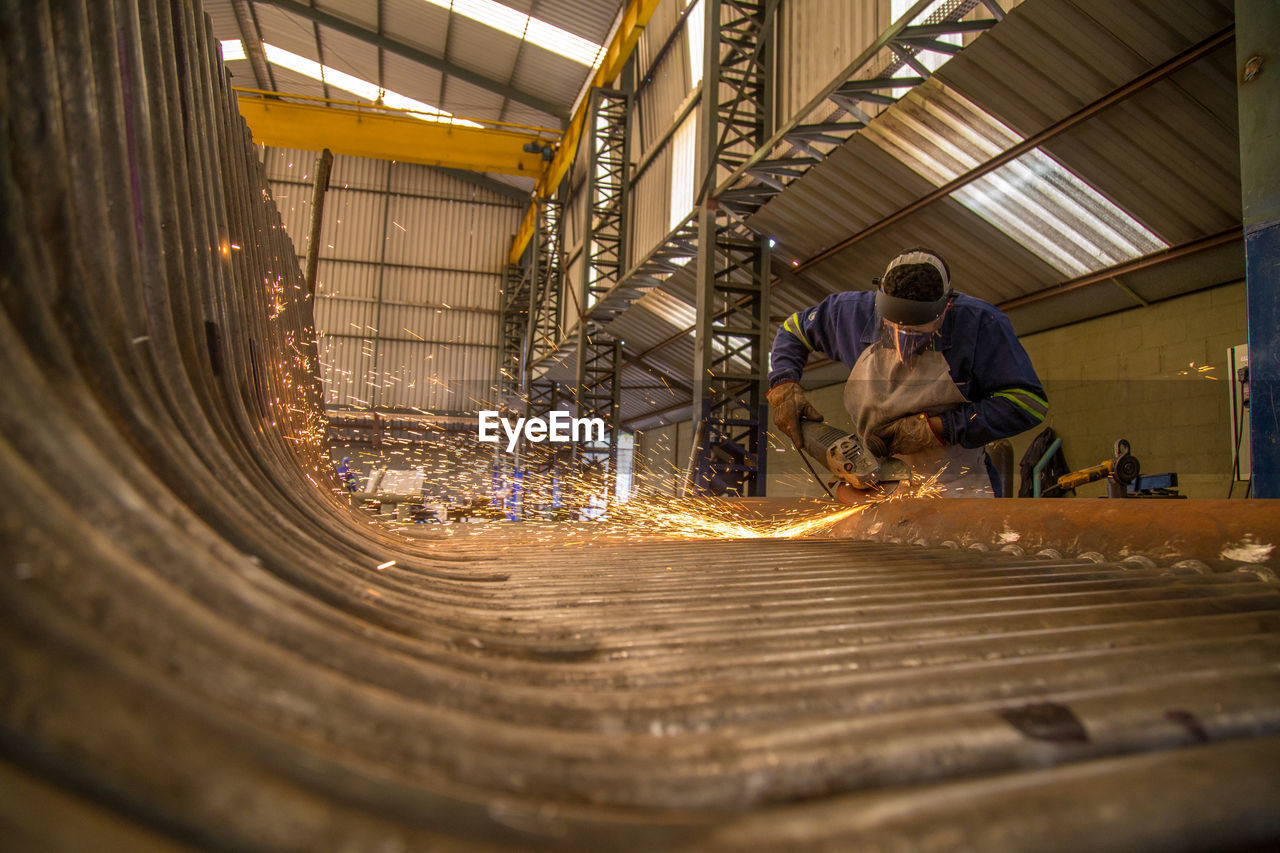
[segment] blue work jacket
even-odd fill
[[[944,442],[972,448],[1028,430],[1044,420],[1049,404],[1029,357],[1017,338],[1007,317],[991,303],[962,294],[955,294],[931,345],[943,355],[954,383],[969,402],[941,415]],[[881,321],[875,309],[875,291],[847,291],[831,295],[815,306],[789,316],[777,333],[771,353],[770,385],[799,380],[811,352],[818,352],[851,368],[866,348],[881,338]]]

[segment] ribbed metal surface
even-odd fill
[[[407,44],[420,48],[436,56],[443,56],[448,35],[451,14],[448,10],[422,0],[381,0],[384,19],[384,31]],[[342,0],[343,7],[364,6],[361,17],[367,16],[369,12],[368,5],[360,0]],[[336,11],[338,7],[333,7],[336,13],[348,18],[348,13]]]
[[[30,849],[746,849],[1270,849],[1280,838],[1280,587],[1268,567],[1275,521],[1246,530],[1257,537],[1220,556],[1248,569],[949,549],[840,539],[665,540],[660,520],[615,537],[587,525],[431,529],[413,540],[372,524],[339,497],[322,440],[307,301],[295,296],[301,275],[217,62],[186,6],[141,0],[44,5],[7,2],[0,43],[7,144],[0,165],[5,286],[0,292],[0,458],[12,495],[0,507],[0,781],[8,846]],[[733,517],[826,509],[818,505],[739,504]],[[174,29],[182,52],[156,36]]]
[[[520,52],[511,81],[516,88],[528,92],[551,102],[571,105],[591,73],[588,67],[540,47],[526,43]]]
[[[319,61],[312,22],[296,18],[283,10],[266,4],[254,7],[254,12],[264,42],[286,50],[296,55],[315,61]],[[277,73],[281,70],[278,66],[273,66],[273,73]],[[281,90],[296,94],[293,88]]]
[[[444,101],[443,88],[445,84],[445,75],[437,69],[427,67],[395,53],[384,51],[382,59],[383,75],[382,84],[387,90],[411,96],[426,103],[449,111],[464,117],[475,117],[488,119],[501,118],[496,115],[476,115],[461,109],[446,108],[442,106]],[[368,79],[376,83],[379,78],[375,76]],[[398,35],[399,31],[387,30]]]
[[[335,161],[324,211],[315,319],[326,363],[335,366],[326,373],[326,403],[341,405],[371,405],[427,409],[452,402],[439,386],[457,382],[469,386],[488,381],[496,369],[487,349],[496,340],[502,263],[521,211],[507,198],[426,167],[340,156]],[[310,179],[315,160],[313,152],[269,148],[265,163],[287,231],[298,238],[298,254],[305,253],[310,213]],[[465,345],[476,352],[460,358],[445,347]],[[465,398],[484,396],[468,392]]]
[[[210,15],[214,38],[220,40],[242,39],[235,15],[232,0],[206,0],[202,4],[206,14]]]
[[[324,65],[328,67],[374,83],[378,83],[378,56],[376,51],[371,51],[367,42],[342,32],[321,25],[319,29]],[[403,95],[430,102],[437,93],[430,87],[428,78],[412,81],[404,88],[393,87],[384,81],[383,85]],[[335,96],[349,100],[354,97],[349,93]],[[308,52],[301,55],[313,58]]]
[[[659,244],[671,230],[670,215],[672,149],[669,143],[659,152],[650,166],[632,185],[630,191],[630,225],[631,229],[630,256],[633,262],[643,257]]]
[[[451,14],[448,23],[448,59],[464,67],[484,74],[492,79],[507,81],[513,79],[517,69],[517,59],[522,52],[537,49],[486,25],[459,14]],[[462,108],[464,104],[460,101],[451,101],[457,108],[458,115],[471,115]]]
[[[1084,2],[1069,4],[1031,1],[1019,5],[1004,21],[947,64],[908,102],[887,111],[871,128],[889,127],[949,87],[1024,137],[1036,132],[1232,22],[1230,5],[1216,0],[1190,0],[1176,4]],[[1044,145],[1044,151],[1169,244],[1175,245],[1231,228],[1239,219],[1232,49],[1228,44],[1164,81],[1155,84]],[[958,288],[995,301],[1031,293],[1077,274],[1057,272],[1017,241],[950,198],[916,212],[802,274],[830,292],[867,285],[888,258],[907,245],[930,245],[946,255]],[[857,135],[762,209],[751,223],[777,240],[783,259],[804,260],[923,196],[936,186]],[[1054,301],[1052,310],[1012,309],[1014,327],[1023,333],[1115,310],[1113,294],[1084,289]],[[1216,267],[1187,262],[1162,275],[1161,299],[1229,279],[1232,259],[1222,257]],[[943,143],[965,145],[961,138],[938,130]]]
[[[649,70],[636,98],[637,116],[635,123],[638,132],[633,138],[633,147],[637,158],[648,153],[664,134],[668,132],[692,89],[687,34],[684,28],[669,49]]]
[[[585,3],[580,0],[535,0],[529,12],[532,16],[567,31],[583,37],[597,44],[605,44],[614,21],[624,4],[621,0]]]
[[[421,0],[381,0],[383,33],[400,42],[558,105],[568,112],[590,69],[450,10]],[[382,57],[383,83],[388,89],[426,102],[459,116],[557,127],[557,121],[544,113],[510,103],[503,97],[386,51]],[[549,23],[602,45],[619,8],[619,0],[557,0],[545,3]],[[311,60],[320,59],[313,23],[266,4],[255,7],[264,41]],[[319,39],[327,66],[379,83],[377,47],[322,26]],[[379,28],[375,5],[363,0],[338,0],[317,4],[317,8],[375,33]],[[310,95],[323,95],[322,84],[273,65],[278,87],[286,92]],[[222,0],[208,9],[222,38],[240,38],[231,4]],[[503,5],[539,17],[534,3],[509,1]],[[252,80],[247,61],[232,63],[237,74]],[[350,94],[332,89],[332,97],[349,98]]]
[[[804,0],[780,3],[778,13],[779,21],[777,115],[779,124],[790,118],[876,39],[891,21],[889,2],[851,3],[846,0]]]

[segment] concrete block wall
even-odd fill
[[[1094,465],[1110,458],[1117,438],[1127,438],[1145,473],[1177,472],[1182,495],[1205,498],[1226,498],[1231,482],[1231,446],[1227,359],[1228,347],[1246,342],[1245,286],[1238,282],[1022,338],[1044,384],[1051,405],[1048,422],[1063,439],[1067,461],[1074,469]],[[646,472],[639,482],[666,495],[674,492],[678,472],[688,463],[689,424],[644,432],[638,440],[637,460],[644,460]],[[771,428],[767,494],[774,497],[817,496],[823,493],[787,440]],[[834,426],[852,428],[842,405],[843,384],[805,390],[808,397]],[[1013,438],[1015,466],[1040,428]],[[1104,484],[1097,483],[1078,489],[1077,497],[1095,497],[1104,493]]]
[[[1246,342],[1245,286],[1238,282],[1027,337],[1022,340],[1046,388],[1050,403],[1050,423],[1063,439],[1068,463],[1074,468],[1097,464],[1111,456],[1116,438],[1127,438],[1145,473],[1177,472],[1181,493],[1192,497],[1225,498],[1231,483],[1231,444],[1228,388],[1227,349]],[[1015,459],[1019,461],[1035,432],[1014,439]],[[1102,483],[1079,489],[1078,496],[1095,496],[1105,492]]]

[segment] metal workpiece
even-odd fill
[[[945,501],[916,499],[883,502],[834,526],[831,534],[868,540],[1008,552],[1054,559],[1069,557],[1100,562],[1114,560],[1127,567],[1159,566],[1175,573],[1238,571],[1274,580],[1280,567],[1280,511],[1269,501],[1243,502],[1222,500],[1053,500]]]
[[[455,525],[399,531],[354,510],[330,469],[308,292],[206,26],[192,5],[157,0],[36,4],[0,0],[1,137],[0,466],[11,494],[0,514],[0,830],[5,848],[353,850],[478,849],[1077,849],[1262,848],[1280,838],[1280,586],[1273,574],[1274,515],[1262,502],[1086,501],[891,501],[862,511],[821,501],[695,501],[604,523]],[[829,518],[813,537],[784,538],[785,521]],[[738,533],[701,534],[680,520],[705,516]]]

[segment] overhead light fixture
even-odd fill
[[[424,0],[442,9],[449,10],[588,67],[594,67],[603,50],[601,46],[581,37],[492,0]]]

